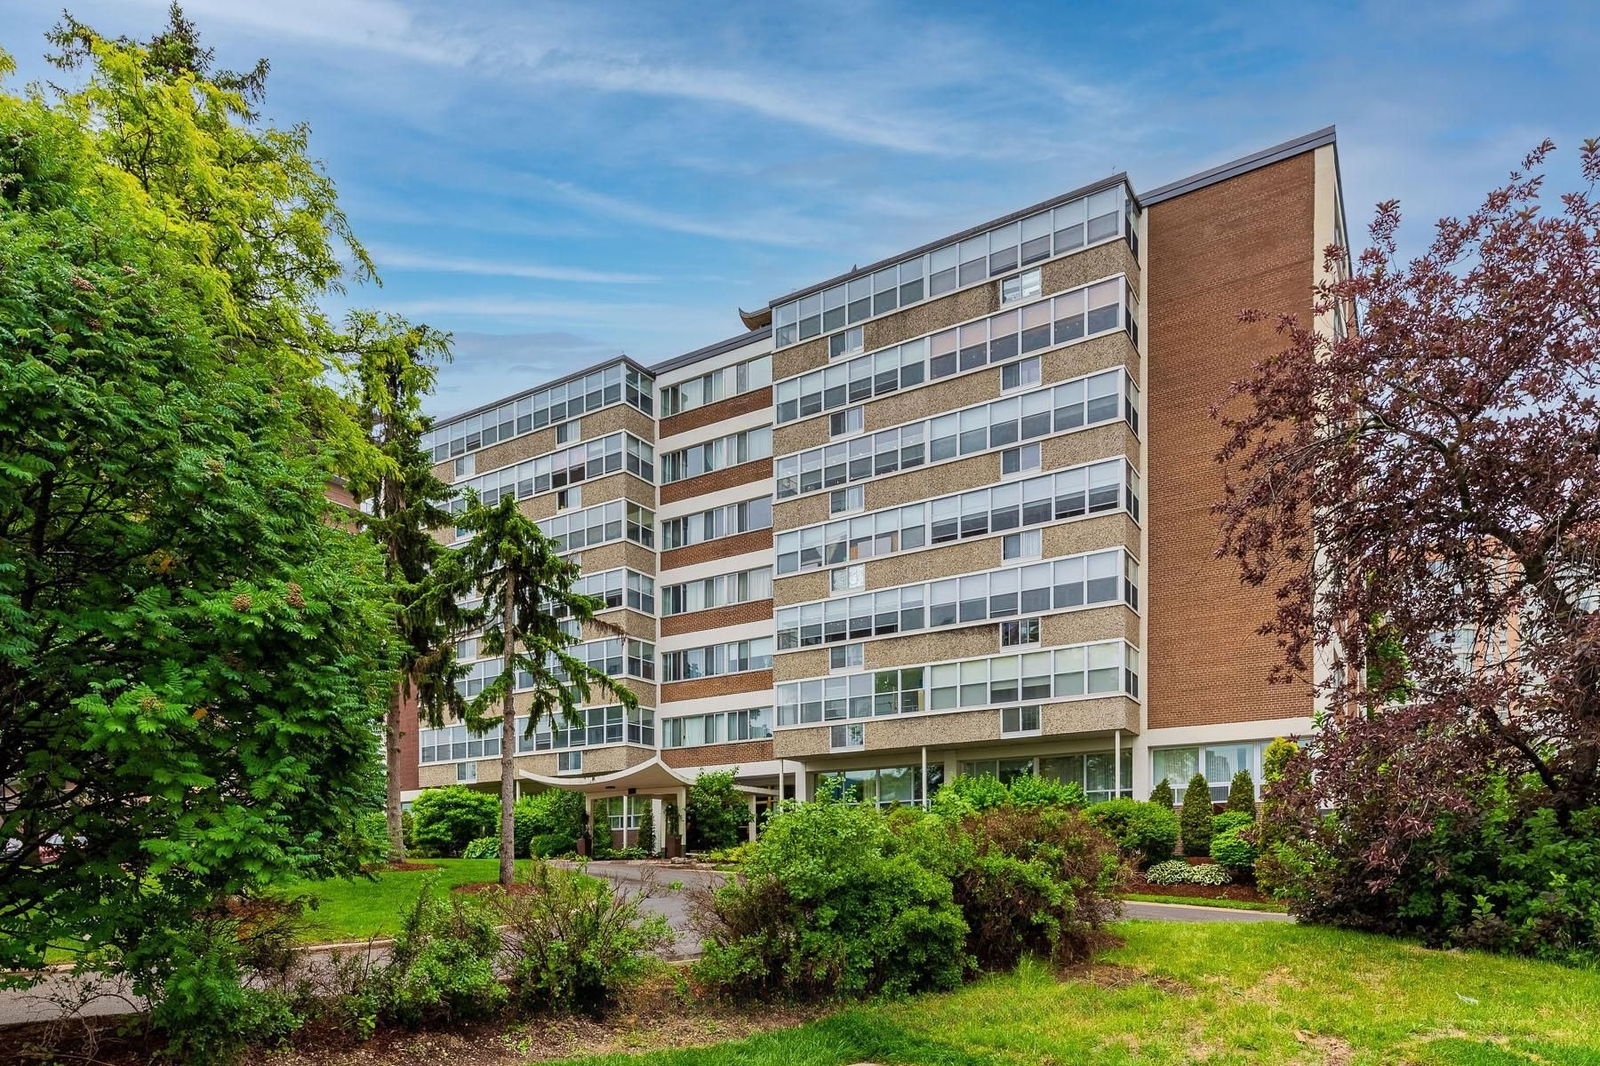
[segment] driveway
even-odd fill
[[[593,876],[605,878],[622,890],[633,893],[643,890],[649,893],[641,906],[647,913],[664,915],[677,938],[665,956],[675,959],[695,958],[701,954],[700,936],[691,926],[691,895],[718,887],[728,876],[718,871],[642,862],[598,860],[587,863],[586,872]],[[576,864],[560,863],[573,868]]]

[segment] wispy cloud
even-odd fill
[[[430,297],[385,302],[386,308],[407,316],[432,316],[441,315],[599,325],[614,325],[618,322],[664,311],[660,305],[645,303],[614,303],[575,301],[494,295]]]
[[[598,284],[644,284],[657,282],[661,279],[655,275],[599,271],[579,267],[525,263],[446,255],[388,247],[369,249],[380,270],[397,270]]]
[[[777,215],[752,222],[735,218],[725,221],[712,221],[634,201],[567,182],[531,179],[555,198],[577,207],[615,219],[673,232],[736,242],[750,242],[789,247],[813,246],[824,238],[797,219]]]

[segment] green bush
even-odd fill
[[[1075,808],[1080,809],[1086,806],[1087,800],[1080,784],[1059,782],[1051,779],[1028,774],[1017,777],[1009,784],[1010,802],[1019,808],[1032,809],[1047,807]]]
[[[1204,776],[1198,773],[1191,778],[1186,788],[1184,800],[1179,813],[1179,826],[1184,854],[1191,856],[1208,856],[1212,832],[1212,813],[1213,807],[1208,786]]]
[[[446,901],[434,893],[431,878],[404,919],[391,950],[388,963],[377,975],[383,1020],[409,1028],[462,1023],[491,1017],[504,1007],[509,993],[496,974],[496,958],[503,945],[491,918],[480,908],[466,906],[458,897]]]
[[[1233,829],[1242,828],[1248,828],[1254,825],[1256,820],[1253,813],[1246,813],[1230,810],[1226,810],[1213,816],[1211,820],[1213,837]]]
[[[731,847],[738,843],[750,817],[747,797],[735,788],[736,770],[702,772],[688,791],[688,811],[692,846],[699,850],[713,850]]]
[[[953,898],[951,881],[908,854],[883,813],[872,807],[837,801],[781,806],[751,850],[743,878],[732,879],[714,892],[702,921],[704,954],[696,972],[709,987],[740,998],[852,996],[952,988],[959,983],[967,966],[963,946],[969,930]]]
[[[534,836],[529,847],[529,855],[533,858],[547,858],[566,855],[575,851],[577,839],[557,833],[549,833]]]
[[[1157,803],[1118,798],[1095,804],[1087,808],[1090,818],[1111,836],[1124,856],[1143,867],[1171,859],[1178,838],[1178,819],[1174,812]]]
[[[1192,865],[1181,860],[1171,860],[1152,867],[1144,874],[1148,884],[1161,886],[1182,885],[1200,885],[1221,886],[1231,883],[1232,877],[1227,868],[1216,864]]]
[[[1246,838],[1245,833],[1249,825],[1228,827],[1216,833],[1211,842],[1210,855],[1214,862],[1234,871],[1247,871],[1253,869],[1258,856],[1256,845]]]
[[[543,835],[552,835],[575,841],[584,831],[585,804],[581,794],[557,788],[550,789],[517,799],[513,809],[515,852],[518,857],[529,856],[534,838]]]
[[[646,971],[654,952],[673,941],[665,917],[641,913],[644,894],[631,898],[615,891],[608,882],[535,862],[522,883],[527,889],[514,894],[492,893],[488,905],[502,931],[505,953],[502,963],[509,980],[512,1003],[523,1013],[579,1011],[596,1017],[615,1002],[623,988]]]
[[[637,833],[637,845],[647,856],[655,853],[656,849],[654,816],[653,815],[654,804],[647,801],[640,815]]]
[[[499,858],[500,842],[498,837],[485,837],[473,838],[462,851],[462,859],[480,859]]]
[[[1172,788],[1166,778],[1162,778],[1151,791],[1149,801],[1163,806],[1169,810],[1173,810],[1175,806],[1175,800]]]
[[[497,796],[459,785],[423,790],[412,804],[413,835],[418,851],[434,855],[459,856],[464,848],[475,838],[495,835],[499,817],[499,801]]]
[[[710,853],[707,857],[712,863],[743,864],[748,860],[754,848],[754,843],[746,842],[731,848],[721,849]]]
[[[1229,793],[1225,806],[1226,810],[1247,814],[1253,819],[1256,813],[1255,793],[1253,780],[1248,770],[1240,769],[1231,780]]]
[[[1006,785],[991,774],[961,774],[945,784],[934,796],[931,802],[931,809],[943,817],[952,818],[968,813],[992,809],[1008,802],[1010,798],[1010,791]]]

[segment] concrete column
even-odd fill
[[[679,815],[679,824],[680,844],[683,850],[687,851],[687,823],[688,819],[687,806],[687,786],[679,786],[677,790],[677,796]]]
[[[650,799],[652,816],[655,829],[655,846],[659,849],[664,849],[667,829],[665,817],[665,797],[657,796]]]
[[[805,802],[810,798],[807,794],[805,764],[801,761],[796,761],[794,773],[795,799],[800,802]]]
[[[754,842],[757,835],[756,817],[757,819],[756,797],[752,794],[747,796],[747,803],[749,815],[749,821],[747,825],[746,838],[748,842]]]
[[[1113,798],[1119,798],[1122,790],[1122,783],[1120,756],[1122,748],[1121,735],[1121,729],[1114,731],[1113,765],[1114,773],[1113,779],[1114,785]]]
[[[930,800],[928,781],[928,763],[926,746],[920,748],[921,768],[921,804],[924,809],[928,808]]]

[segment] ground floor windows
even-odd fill
[[[961,775],[988,775],[1008,784],[1020,776],[1035,775],[1059,782],[1080,785],[1090,803],[1120,797],[1132,798],[1132,783],[1133,762],[1131,746],[1122,748],[1120,755],[1120,781],[1118,771],[1118,757],[1111,751],[1059,755],[1031,756],[964,761],[959,764]]]
[[[652,802],[647,798],[623,795],[619,796],[596,798],[593,802],[593,825],[597,828],[604,826],[614,831],[637,830],[644,805]]]
[[[819,773],[817,780],[817,795],[838,799],[846,799],[883,806],[921,804],[944,784],[944,770],[941,764],[928,764],[925,782],[921,765],[908,765]]]
[[[1166,779],[1179,803],[1195,773],[1204,773],[1214,803],[1226,801],[1233,776],[1241,770],[1249,771],[1253,782],[1260,784],[1259,760],[1262,743],[1258,741],[1152,749],[1152,785]]]

